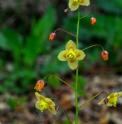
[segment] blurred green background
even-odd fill
[[[57,58],[58,53],[63,50],[67,41],[71,39],[75,42],[75,38],[61,31],[57,31],[57,35],[55,41],[49,41],[49,34],[58,28],[64,29],[76,35],[77,12],[72,12],[64,13],[64,9],[66,9],[68,1],[64,0],[0,0],[0,93],[9,92],[20,94],[24,93],[33,89],[36,81],[41,78],[50,73],[59,75],[62,74],[64,75],[71,72],[66,62],[60,62]],[[109,1],[103,0],[92,0],[90,7],[81,7],[81,17],[90,14],[97,18],[97,23],[93,27],[90,23],[91,16],[81,19],[80,23],[79,40],[79,45],[80,49],[87,47],[94,44],[99,44],[103,46],[109,53],[109,60],[105,62],[102,60],[101,55],[102,48],[98,47],[91,48],[85,51],[87,57],[82,61],[80,62],[79,67],[80,72],[84,74],[91,73],[93,69],[105,68],[104,69],[100,69],[99,73],[104,70],[108,72],[109,71],[120,74],[122,73],[122,53],[122,34],[122,1],[118,0],[113,0]]]

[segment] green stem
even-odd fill
[[[95,98],[103,92],[101,92],[97,94],[88,100],[80,106],[79,105],[79,109],[86,105],[88,103]]]
[[[74,90],[75,90],[72,86],[63,80],[56,76],[52,74],[50,74],[46,75],[43,79],[44,81],[44,79],[49,77],[50,76],[57,78],[59,80],[67,85]]]
[[[97,44],[93,45],[92,45],[81,50],[83,50],[83,51],[90,48],[96,46],[100,46],[104,51],[104,49],[101,45]]]
[[[70,124],[73,124],[69,117],[63,109],[61,105],[58,103],[59,106],[62,111],[68,120],[69,120]]]
[[[76,77],[75,90],[75,104],[76,108],[75,117],[75,124],[78,124],[78,91],[77,93],[78,87],[78,67],[76,70]],[[79,23],[80,13],[80,9],[78,9],[78,17],[77,28],[76,41],[76,47],[78,50],[78,41],[79,27]]]
[[[60,28],[59,28],[55,30],[54,33],[59,30],[61,30],[68,34],[74,36],[75,37],[77,36],[67,31]]]
[[[94,15],[88,14],[90,15],[86,15],[78,19],[80,19],[80,20],[86,17],[91,15],[92,16]]]
[[[75,91],[75,103],[76,109],[75,120],[75,124],[78,124],[78,91],[77,93],[78,85],[78,67],[76,70],[76,78]]]

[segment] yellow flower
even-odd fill
[[[42,112],[45,110],[49,110],[52,114],[56,115],[55,104],[51,99],[47,98],[46,98],[38,93],[39,92],[35,92],[35,93],[37,100],[35,106],[35,107],[41,111]]]
[[[70,39],[66,45],[66,50],[61,51],[58,56],[58,59],[61,61],[68,61],[68,63],[69,67],[73,70],[77,68],[78,64],[78,60],[80,60],[84,59],[85,55],[85,54],[82,50],[76,49],[76,47],[75,43],[71,40]]]
[[[119,96],[120,97],[122,94],[122,92],[115,92],[117,93],[113,93],[109,95],[106,99],[101,100],[98,104],[98,105],[105,104],[108,106],[112,106],[116,107],[116,104]]]
[[[69,4],[68,4],[71,11],[74,11],[78,9],[79,5],[85,6],[89,6],[90,5],[90,1],[88,0],[69,0]]]

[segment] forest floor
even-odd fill
[[[19,98],[23,96],[19,96],[12,94],[8,93],[2,94],[0,96],[0,124],[69,124],[65,122],[66,118],[64,114],[61,109],[63,108],[63,109],[71,120],[74,120],[75,116],[75,100],[74,91],[67,86],[66,85],[62,85],[61,89],[57,91],[52,91],[50,87],[47,86],[44,91],[43,94],[50,97],[53,94],[58,97],[58,101],[62,107],[59,107],[59,110],[58,110],[56,115],[52,115],[50,112],[46,111],[42,113],[38,110],[35,107],[36,98],[34,94],[34,89],[33,92],[25,94],[27,98],[25,102],[20,106],[17,106],[13,108],[9,106],[6,102],[8,98],[13,97],[17,97]],[[106,96],[106,94],[101,94],[90,102],[91,103],[87,103],[84,107],[79,110],[79,124],[121,124],[122,122],[122,97],[119,97],[116,107],[108,107],[105,105],[98,105],[98,102]],[[98,75],[100,74],[96,75],[84,76],[84,78],[87,83],[87,84],[84,88],[85,92],[85,96],[79,96],[79,105],[83,104],[86,101],[95,95],[102,91],[106,91],[107,93],[111,93],[118,92],[122,91],[122,76],[114,75]]]

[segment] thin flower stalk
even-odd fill
[[[99,44],[95,44],[93,45],[92,45],[81,50],[83,50],[83,51],[93,47],[97,46],[101,47],[104,52],[104,48]]]
[[[92,16],[93,18],[93,15],[90,14],[86,15],[78,19],[80,20],[88,16]]]
[[[77,36],[63,29],[59,28],[55,30],[54,33],[55,33],[59,30],[60,30],[66,33],[75,37]]]
[[[95,98],[101,94],[103,92],[101,92],[97,94],[88,100],[80,106],[79,105],[79,109],[86,105],[88,103]]]
[[[68,86],[74,90],[75,90],[72,86],[65,81],[55,75],[51,74],[46,75],[43,79],[43,81],[46,77],[48,81],[48,77],[50,77],[51,76],[56,78],[67,85]]]
[[[75,90],[75,103],[76,107],[75,118],[75,124],[78,124],[78,110],[79,112],[78,107],[78,91],[77,93],[78,87],[78,67],[76,70],[76,77]],[[80,9],[78,9],[78,15],[77,28],[77,32],[76,43],[76,47],[78,50],[78,41],[79,29],[79,25],[80,21],[79,23],[80,19],[79,21],[80,15]]]
[[[60,108],[68,120],[69,120],[70,124],[73,124],[69,117],[63,109],[59,102],[57,101],[56,101],[58,104]]]

